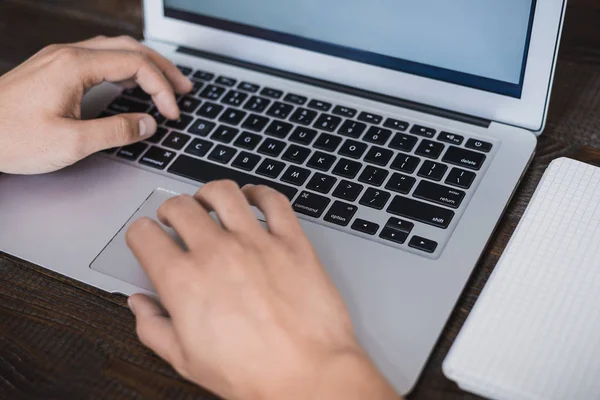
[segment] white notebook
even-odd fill
[[[456,382],[463,389],[494,400],[553,399],[593,400],[600,399],[600,168],[562,157],[552,162],[548,168],[510,242],[444,362],[443,369],[446,376]]]

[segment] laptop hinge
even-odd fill
[[[212,60],[248,69],[315,86],[371,100],[441,117],[486,128],[490,127],[491,121],[485,119],[456,112],[390,96],[380,94],[352,87],[305,76],[284,71],[208,52],[185,47],[178,47],[177,52],[184,54]]]

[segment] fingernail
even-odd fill
[[[151,116],[147,115],[141,118],[139,122],[139,133],[140,137],[148,137],[153,135],[156,131],[156,121]]]
[[[247,188],[251,188],[255,186],[255,185],[250,183],[245,185],[244,184],[243,189]]]
[[[128,306],[133,314],[135,315],[136,314],[135,312],[135,308],[132,300],[130,299],[132,298],[128,298],[128,301],[127,299]]]

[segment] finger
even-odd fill
[[[242,190],[251,205],[255,206],[264,214],[269,230],[273,235],[294,240],[305,236],[300,224],[291,206],[288,198],[279,192],[267,186],[262,185],[256,186],[247,185]]]
[[[123,146],[137,142],[146,139],[156,133],[157,127],[156,121],[150,116],[146,114],[121,114],[119,115],[91,120],[78,120],[66,119],[61,122],[66,126],[64,130],[68,136],[65,143],[72,143],[72,148],[71,152],[74,157],[80,159],[102,150]]]
[[[195,195],[195,198],[209,210],[215,211],[220,221],[224,228],[232,232],[260,235],[264,230],[258,221],[243,193],[242,192],[236,182],[224,180],[211,182],[202,187]]]
[[[224,235],[224,232],[210,216],[207,211],[193,197],[186,195],[171,198],[162,204],[157,211],[157,215],[160,221],[174,229],[191,251],[201,246],[210,246],[210,244]]]
[[[156,222],[148,218],[143,218],[134,222],[129,228],[126,234],[126,242],[147,274],[162,300],[168,306],[169,293],[165,291],[165,284],[167,275],[178,272],[174,270],[185,253],[183,251]]]
[[[61,50],[65,56],[71,56],[75,59],[72,67],[88,89],[105,81],[118,82],[134,79],[146,93],[150,94],[161,114],[170,119],[179,119],[180,113],[172,86],[150,58],[139,52],[118,50],[95,50],[71,48],[64,48]]]
[[[127,36],[110,38],[104,37],[98,37],[85,41],[73,44],[76,46],[92,49],[103,50],[127,50],[140,52],[148,56],[169,81],[177,93],[182,94],[190,92],[193,88],[193,84],[188,78],[184,76],[176,66],[166,58],[157,52],[151,49],[132,38]]]
[[[128,300],[129,306],[136,319],[136,331],[141,342],[177,369],[182,365],[183,355],[182,348],[175,330],[171,321],[164,313],[161,307],[152,299],[144,295],[139,294],[131,296]]]

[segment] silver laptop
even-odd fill
[[[410,392],[473,269],[533,155],[537,137],[544,128],[565,6],[565,0],[477,1],[362,1],[310,0],[287,2],[268,0],[241,1],[145,0],[145,43],[172,60],[195,83],[194,92],[178,100],[183,113],[179,121],[164,121],[143,91],[104,84],[91,91],[83,102],[87,119],[129,111],[153,113],[161,125],[158,133],[147,141],[97,154],[64,171],[44,176],[0,176],[0,227],[0,250],[107,291],[125,294],[153,292],[152,286],[125,245],[124,232],[131,221],[143,215],[155,217],[156,207],[176,193],[193,193],[204,183],[218,179],[269,185],[287,195],[327,269],[349,307],[359,339],[384,374],[400,393]]]

